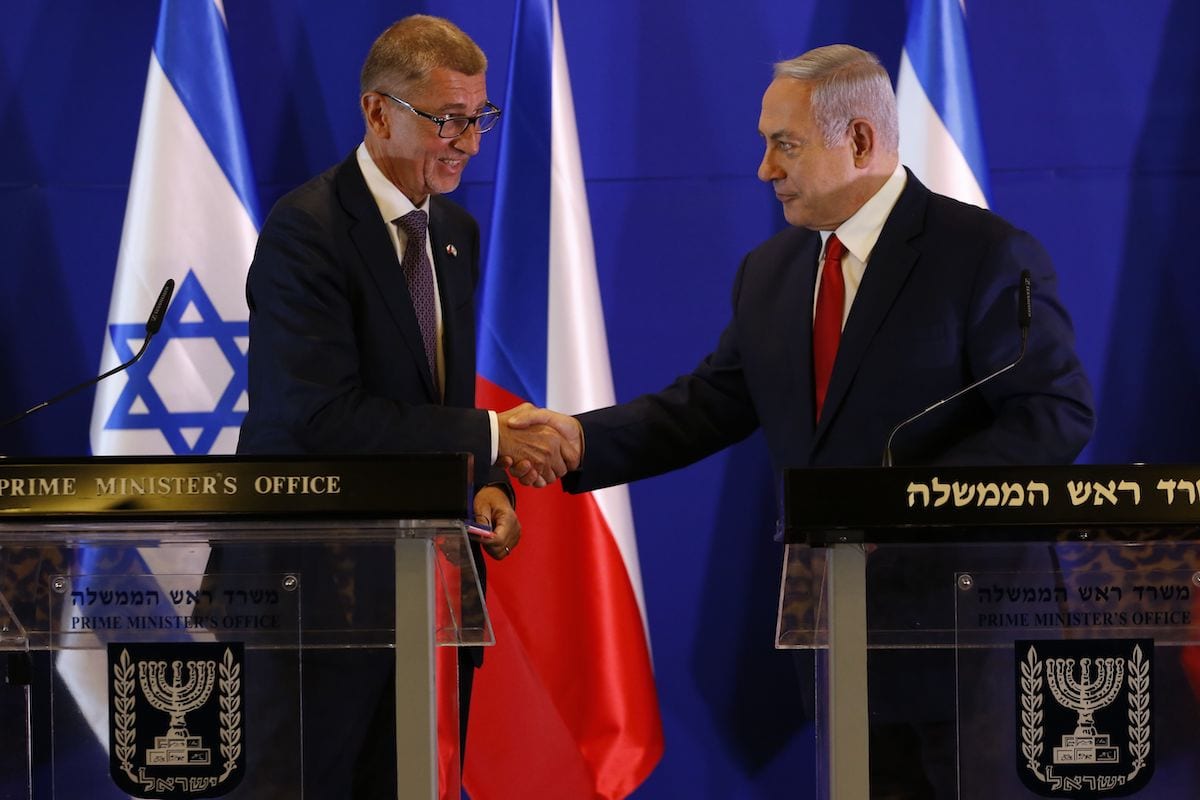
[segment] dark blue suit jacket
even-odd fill
[[[491,435],[487,412],[475,409],[475,290],[479,275],[479,232],[474,219],[456,204],[439,196],[431,197],[429,226],[443,320],[444,398],[440,397],[428,367],[420,331],[398,256],[354,155],[281,198],[263,224],[246,286],[250,309],[249,410],[241,428],[239,454],[395,454],[421,452],[472,452],[476,484],[506,483],[503,471],[490,465]],[[304,779],[308,795],[318,797],[395,797],[393,653],[354,650],[343,652],[307,652],[304,657],[305,747]],[[344,627],[343,613],[351,612],[356,626],[386,625],[393,611],[392,564],[375,550],[348,550],[340,558],[321,549],[298,548],[259,553],[215,547],[209,570],[219,571],[225,563],[241,572],[297,570],[303,573],[308,626]],[[460,726],[465,738],[472,670],[482,660],[482,648],[460,649]],[[280,705],[294,701],[294,656],[270,677]],[[258,718],[259,751],[270,751],[270,733],[289,719]],[[342,597],[332,575],[337,570],[354,574],[352,600]],[[298,787],[252,787],[263,796],[297,796]],[[485,571],[478,545],[471,545],[482,581]]]
[[[246,285],[250,310],[249,409],[241,430],[238,452],[256,454],[296,454],[469,452],[474,454],[477,484],[504,481],[503,472],[490,467],[490,425],[487,412],[475,409],[475,323],[474,294],[479,274],[479,232],[470,214],[442,196],[431,197],[430,232],[441,303],[445,368],[445,397],[438,399],[400,262],[353,153],[343,162],[281,198],[263,225]]]
[[[1072,326],[1056,295],[1054,270],[1049,256],[1034,239],[990,212],[931,193],[909,172],[907,185],[882,230],[845,325],[821,421],[814,425],[811,352],[812,311],[820,238],[816,232],[791,227],[768,240],[745,257],[733,285],[733,316],[713,352],[694,370],[658,393],[580,416],[587,442],[582,470],[564,479],[569,491],[583,491],[658,474],[689,464],[746,437],[761,425],[777,471],[787,467],[879,465],[889,432],[900,421],[1016,358],[1019,347],[1017,290],[1022,269],[1032,272],[1033,316],[1026,357],[1017,368],[902,431],[894,445],[896,464],[1070,463],[1090,438],[1094,423],[1090,388],[1074,350]]]

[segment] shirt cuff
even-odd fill
[[[490,424],[490,442],[491,464],[495,464],[499,455],[499,425],[497,412],[488,409]]]

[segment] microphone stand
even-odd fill
[[[900,430],[924,416],[1016,367],[1021,361],[1025,354],[1032,314],[1032,288],[1029,270],[1023,270],[1020,277],[1019,316],[1018,320],[1020,331],[1020,348],[1016,359],[1006,365],[933,404],[902,421],[893,428],[887,439],[883,455],[882,466],[887,467],[894,466],[892,450],[893,439]]]
[[[131,366],[142,357],[154,335],[159,331],[174,289],[174,280],[168,280],[161,290],[146,324],[146,335],[140,349],[131,359],[96,377],[83,382],[47,400],[43,401],[24,411],[0,421],[0,429],[9,426],[42,409],[54,404]]]

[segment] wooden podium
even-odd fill
[[[786,550],[776,646],[817,653],[818,797],[861,800],[878,795],[868,768],[871,747],[892,746],[872,730],[916,730],[912,771],[927,778],[932,796],[1008,800],[1027,797],[1181,797],[1195,794],[1200,723],[1200,639],[1195,606],[1200,595],[1200,466],[1132,466],[920,468],[794,470],[785,475]],[[943,730],[941,763],[933,745]]]
[[[0,645],[7,660],[8,685],[0,688],[0,798],[157,797],[316,797],[301,784],[306,760],[314,758],[310,686],[316,664],[394,661],[399,798],[437,798],[440,780],[457,797],[458,774],[438,775],[435,651],[437,647],[494,643],[465,526],[472,466],[466,454],[389,458],[297,459],[210,458],[196,459],[99,458],[63,461],[0,461]],[[352,675],[317,701],[355,697]],[[441,699],[458,701],[455,688],[443,686]]]

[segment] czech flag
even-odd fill
[[[489,571],[487,601],[497,639],[475,679],[464,783],[473,800],[526,800],[530,798],[624,798],[644,780],[661,757],[663,743],[628,492],[625,486],[573,497],[556,485],[538,490],[517,486],[518,511],[525,532],[520,549]],[[479,407],[503,410],[526,401],[570,414],[614,403],[614,397],[573,105],[557,5],[553,0],[518,0],[482,308],[477,396]]]

